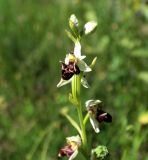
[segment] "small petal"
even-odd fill
[[[77,64],[80,70],[84,72],[88,72],[92,71],[90,67],[82,60],[77,59]]]
[[[77,58],[81,57],[81,45],[79,41],[78,40],[75,44],[74,50],[74,54]]]
[[[96,106],[98,104],[102,102],[99,100],[87,100],[85,103],[86,108],[88,109],[92,106]]]
[[[90,116],[90,122],[92,125],[92,126],[96,133],[99,133],[100,131],[99,127],[99,123],[97,122],[95,118],[91,118]]]
[[[68,80],[63,80],[62,77],[60,81],[57,85],[58,88],[71,82],[72,78]]]
[[[82,87],[89,88],[90,87],[86,79],[87,78],[82,77],[81,80],[81,84],[84,86]]]
[[[65,59],[65,63],[67,66],[70,62],[74,62],[76,59],[75,55],[71,53],[70,53],[66,55]]]
[[[77,155],[78,154],[78,150],[75,150],[73,154],[70,156],[69,160],[73,160]]]
[[[84,26],[84,32],[86,35],[94,31],[95,30],[97,26],[97,22],[93,21],[89,21],[91,22],[87,22]]]

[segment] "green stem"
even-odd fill
[[[81,128],[82,134],[82,138],[81,136],[83,145],[84,150],[87,150],[87,144],[86,131],[85,126],[83,124],[83,117],[81,104],[79,104],[79,106],[77,108],[79,120]]]
[[[83,148],[87,153],[87,143],[86,130],[85,126],[83,122],[83,118],[84,120],[82,112],[82,107],[80,98],[81,84],[81,75],[75,75],[73,76],[72,85],[72,95],[75,100],[76,100],[77,104],[77,109],[79,120],[80,125],[82,133],[81,137],[83,146]]]
[[[84,118],[83,123],[85,127],[86,125],[86,124],[89,118],[89,115],[88,112]]]

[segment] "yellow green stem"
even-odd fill
[[[86,151],[87,149],[87,144],[86,131],[85,127],[83,123],[83,117],[81,103],[77,108],[79,119],[80,124],[82,133],[82,138],[81,136],[82,140],[83,146]]]
[[[75,100],[77,103],[77,109],[79,120],[81,130],[82,134],[81,136],[83,147],[83,148],[87,153],[87,140],[86,133],[85,124],[83,122],[84,117],[83,119],[82,107],[80,98],[81,84],[81,75],[79,74],[80,75],[75,75],[73,76],[72,85],[72,95]]]
[[[88,112],[84,118],[83,123],[85,127],[86,125],[86,124],[89,118],[89,115]]]

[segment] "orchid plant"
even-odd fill
[[[58,156],[61,157],[68,157],[68,160],[72,160],[78,155],[79,151],[80,151],[85,158],[86,159],[94,160],[99,159],[103,159],[107,154],[108,156],[108,151],[106,147],[101,145],[97,146],[96,148],[92,148],[90,152],[89,153],[88,147],[88,143],[86,131],[86,124],[90,118],[90,122],[95,132],[98,133],[100,132],[99,125],[103,122],[111,122],[112,120],[112,116],[108,113],[104,111],[101,109],[102,103],[100,100],[87,100],[85,103],[85,107],[83,107],[81,100],[81,83],[84,88],[89,88],[89,85],[85,77],[86,72],[91,72],[96,62],[97,58],[98,57],[95,57],[90,65],[86,64],[87,63],[83,60],[87,57],[81,53],[81,40],[84,35],[86,35],[90,34],[95,31],[96,27],[97,27],[97,23],[94,21],[87,22],[81,30],[80,31],[79,23],[77,18],[74,14],[70,16],[69,23],[70,31],[65,30],[68,36],[74,43],[74,48],[73,52],[69,52],[66,56],[64,61],[60,61],[61,65],[61,78],[58,84],[57,83],[57,87],[60,87],[65,85],[71,83],[71,87],[72,91],[69,95],[69,99],[72,104],[76,106],[77,111],[79,119],[79,123],[75,120],[70,116],[69,116],[67,112],[63,112],[63,114],[77,131],[79,135],[68,137],[66,139],[67,143],[64,147],[60,149]],[[86,111],[86,115],[84,117],[83,113],[83,109],[84,110]]]

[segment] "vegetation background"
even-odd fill
[[[148,69],[148,1],[146,0],[62,0],[0,0],[0,160],[56,160],[59,148],[64,145],[66,136],[71,136],[77,134],[66,119],[60,113],[63,107],[69,107],[70,113],[75,114],[75,109],[68,101],[68,94],[70,91],[70,84],[57,90],[56,86],[61,76],[59,60],[64,60],[65,54],[74,49],[73,45],[66,35],[64,30],[68,28],[68,18],[73,12],[79,19],[82,26],[88,20],[98,21],[98,29],[93,35],[85,37],[82,43],[82,52],[87,55],[87,62],[90,63],[94,56],[99,57],[94,71],[87,75],[87,79],[92,87],[89,90],[83,89],[82,101],[93,98],[103,100],[105,109],[113,115],[113,121],[111,125],[105,124],[101,126],[101,131],[98,135],[94,133],[92,127],[88,123],[88,134],[93,146],[97,144],[106,145],[110,153],[111,159],[118,160],[148,160]]]

